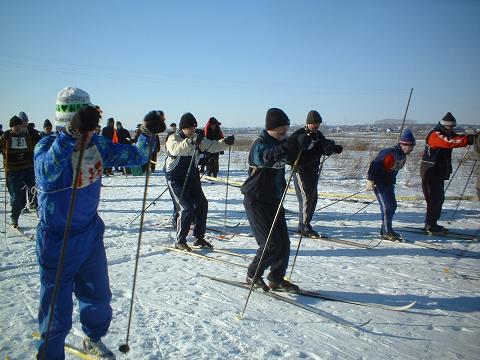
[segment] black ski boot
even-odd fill
[[[386,232],[382,232],[382,236],[381,234],[382,239],[389,241],[396,242],[404,242],[403,237],[399,234],[395,232],[392,230],[393,231]]]
[[[309,238],[320,238],[323,236],[314,230],[313,229],[310,225],[307,225],[300,228],[299,228],[298,232],[303,236]]]
[[[255,281],[254,282],[253,277],[249,277],[247,274],[246,282],[248,285],[252,285],[253,282],[253,287],[256,289],[261,289],[266,292],[269,292],[270,290],[269,286],[265,283],[262,277],[257,277]]]
[[[192,250],[188,245],[187,243],[175,243],[175,248],[181,250],[189,252],[192,252]]]
[[[279,281],[268,278],[269,282],[269,286],[272,291],[280,291],[292,293],[297,293],[300,291],[300,287],[284,279],[282,279]]]
[[[213,249],[213,245],[207,241],[203,238],[202,239],[198,239],[194,241],[193,245],[199,247],[209,249]]]
[[[444,233],[448,233],[448,229],[440,225],[436,224],[434,225],[425,225],[424,231],[426,232],[424,233],[431,235],[437,233],[437,234],[440,233],[440,234]]]

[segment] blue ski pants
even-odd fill
[[[392,225],[393,217],[396,211],[397,205],[393,184],[387,184],[377,183],[374,191],[377,199],[380,206],[382,221],[382,232],[385,233],[393,231]]]
[[[97,340],[104,336],[107,332],[112,318],[111,299],[106,256],[103,241],[104,225],[102,220],[97,216],[93,223],[82,232],[70,234],[65,255],[62,275],[53,313],[53,318],[48,336],[47,353],[45,358],[51,360],[64,359],[64,345],[65,339],[72,326],[73,301],[72,297],[73,293],[79,302],[79,314],[83,332],[92,339]],[[47,225],[38,224],[37,233],[37,256],[40,267],[40,307],[38,315],[39,326],[42,339],[37,342],[38,354],[43,351],[44,340],[47,330],[50,308],[63,239],[63,232],[56,232]]]

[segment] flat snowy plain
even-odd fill
[[[106,225],[105,244],[108,258],[114,315],[109,333],[103,340],[122,359],[456,359],[478,359],[480,352],[480,245],[478,241],[425,236],[421,234],[402,232],[408,240],[436,243],[443,252],[408,244],[383,242],[373,250],[314,239],[303,239],[292,279],[303,288],[363,301],[394,305],[416,301],[415,307],[404,313],[297,296],[298,301],[356,324],[372,320],[361,328],[350,328],[283,302],[255,293],[251,297],[243,320],[235,319],[245,305],[247,290],[213,282],[202,274],[244,281],[248,260],[255,252],[256,244],[246,220],[239,187],[229,186],[228,222],[241,224],[231,231],[237,234],[231,239],[211,239],[215,246],[245,255],[240,257],[217,253],[203,253],[232,263],[212,262],[199,258],[165,250],[161,247],[173,244],[176,232],[164,226],[173,211],[168,191],[146,212],[129,345],[132,350],[125,356],[118,351],[118,345],[125,343],[139,225],[139,220],[129,224],[142,208],[144,177],[126,177],[117,172],[114,177],[104,178],[99,212]],[[33,359],[35,347],[31,334],[37,330],[36,316],[38,303],[39,283],[34,241],[28,238],[35,233],[36,219],[31,213],[20,217],[20,229],[26,236],[10,228],[0,238],[0,357],[15,359]],[[318,231],[340,238],[367,244],[377,237],[380,221],[379,207],[375,202],[356,215],[344,221],[366,204],[368,200],[339,202],[316,213],[312,224]],[[480,210],[478,201],[462,201],[452,223],[447,224],[457,204],[456,200],[446,201],[441,223],[453,229],[480,236]],[[348,164],[343,154],[326,162],[318,191],[348,195],[363,189],[364,180],[339,176],[338,167]],[[223,230],[225,183],[203,181],[203,189],[209,201],[209,227]],[[393,226],[400,232],[401,226],[422,226],[425,209],[424,201],[400,200]],[[243,181],[246,177],[245,152],[232,152],[230,180]],[[166,188],[163,172],[158,169],[151,178],[148,196],[149,204]],[[291,228],[296,228],[297,199],[290,193],[286,197],[287,220]],[[421,188],[404,186],[408,171],[402,170],[397,187],[398,195],[421,195]],[[76,305],[73,327],[66,341],[79,346],[82,336]],[[461,194],[468,175],[464,171],[448,191],[451,196]],[[221,156],[220,177],[225,179],[227,156]],[[299,238],[291,235],[291,264]],[[321,198],[316,209],[333,203],[333,199]],[[466,192],[471,196],[474,192],[472,180]],[[4,209],[2,193],[0,208]]]

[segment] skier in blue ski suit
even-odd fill
[[[102,172],[104,167],[142,165],[149,161],[149,142],[154,132],[148,120],[155,122],[156,111],[147,114],[136,146],[121,144],[113,144],[109,139],[92,134],[91,141],[85,147],[72,221],[70,226],[62,277],[55,304],[53,319],[48,336],[46,359],[64,359],[64,341],[72,325],[72,291],[79,301],[81,328],[88,338],[98,342],[107,333],[112,317],[111,301],[106,257],[103,240],[104,224],[97,212],[100,196]],[[66,129],[58,132],[58,136],[48,136],[42,139],[35,148],[34,161],[37,182],[39,223],[37,229],[37,255],[39,264],[41,286],[40,293],[40,307],[38,315],[41,339],[38,343],[38,355],[42,354],[49,316],[50,307],[71,196],[74,171],[78,162],[79,153],[76,149],[82,128],[74,128],[67,124]],[[65,88],[72,91],[77,93],[82,90],[75,88]],[[98,123],[99,119],[89,131],[93,131]],[[57,118],[59,109],[57,105]]]
[[[382,222],[382,226],[380,232],[380,236],[384,239],[392,241],[403,241],[402,236],[394,231],[392,225],[393,217],[397,208],[397,203],[395,193],[396,176],[403,167],[406,161],[406,156],[412,152],[416,143],[413,134],[410,129],[406,129],[401,136],[397,145],[392,147],[381,150],[377,156],[371,163],[368,170],[366,190],[371,191],[373,190],[380,206]]]

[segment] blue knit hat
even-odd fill
[[[413,134],[411,130],[409,129],[405,129],[401,137],[400,138],[399,143],[402,145],[411,145],[415,146],[416,142]]]

